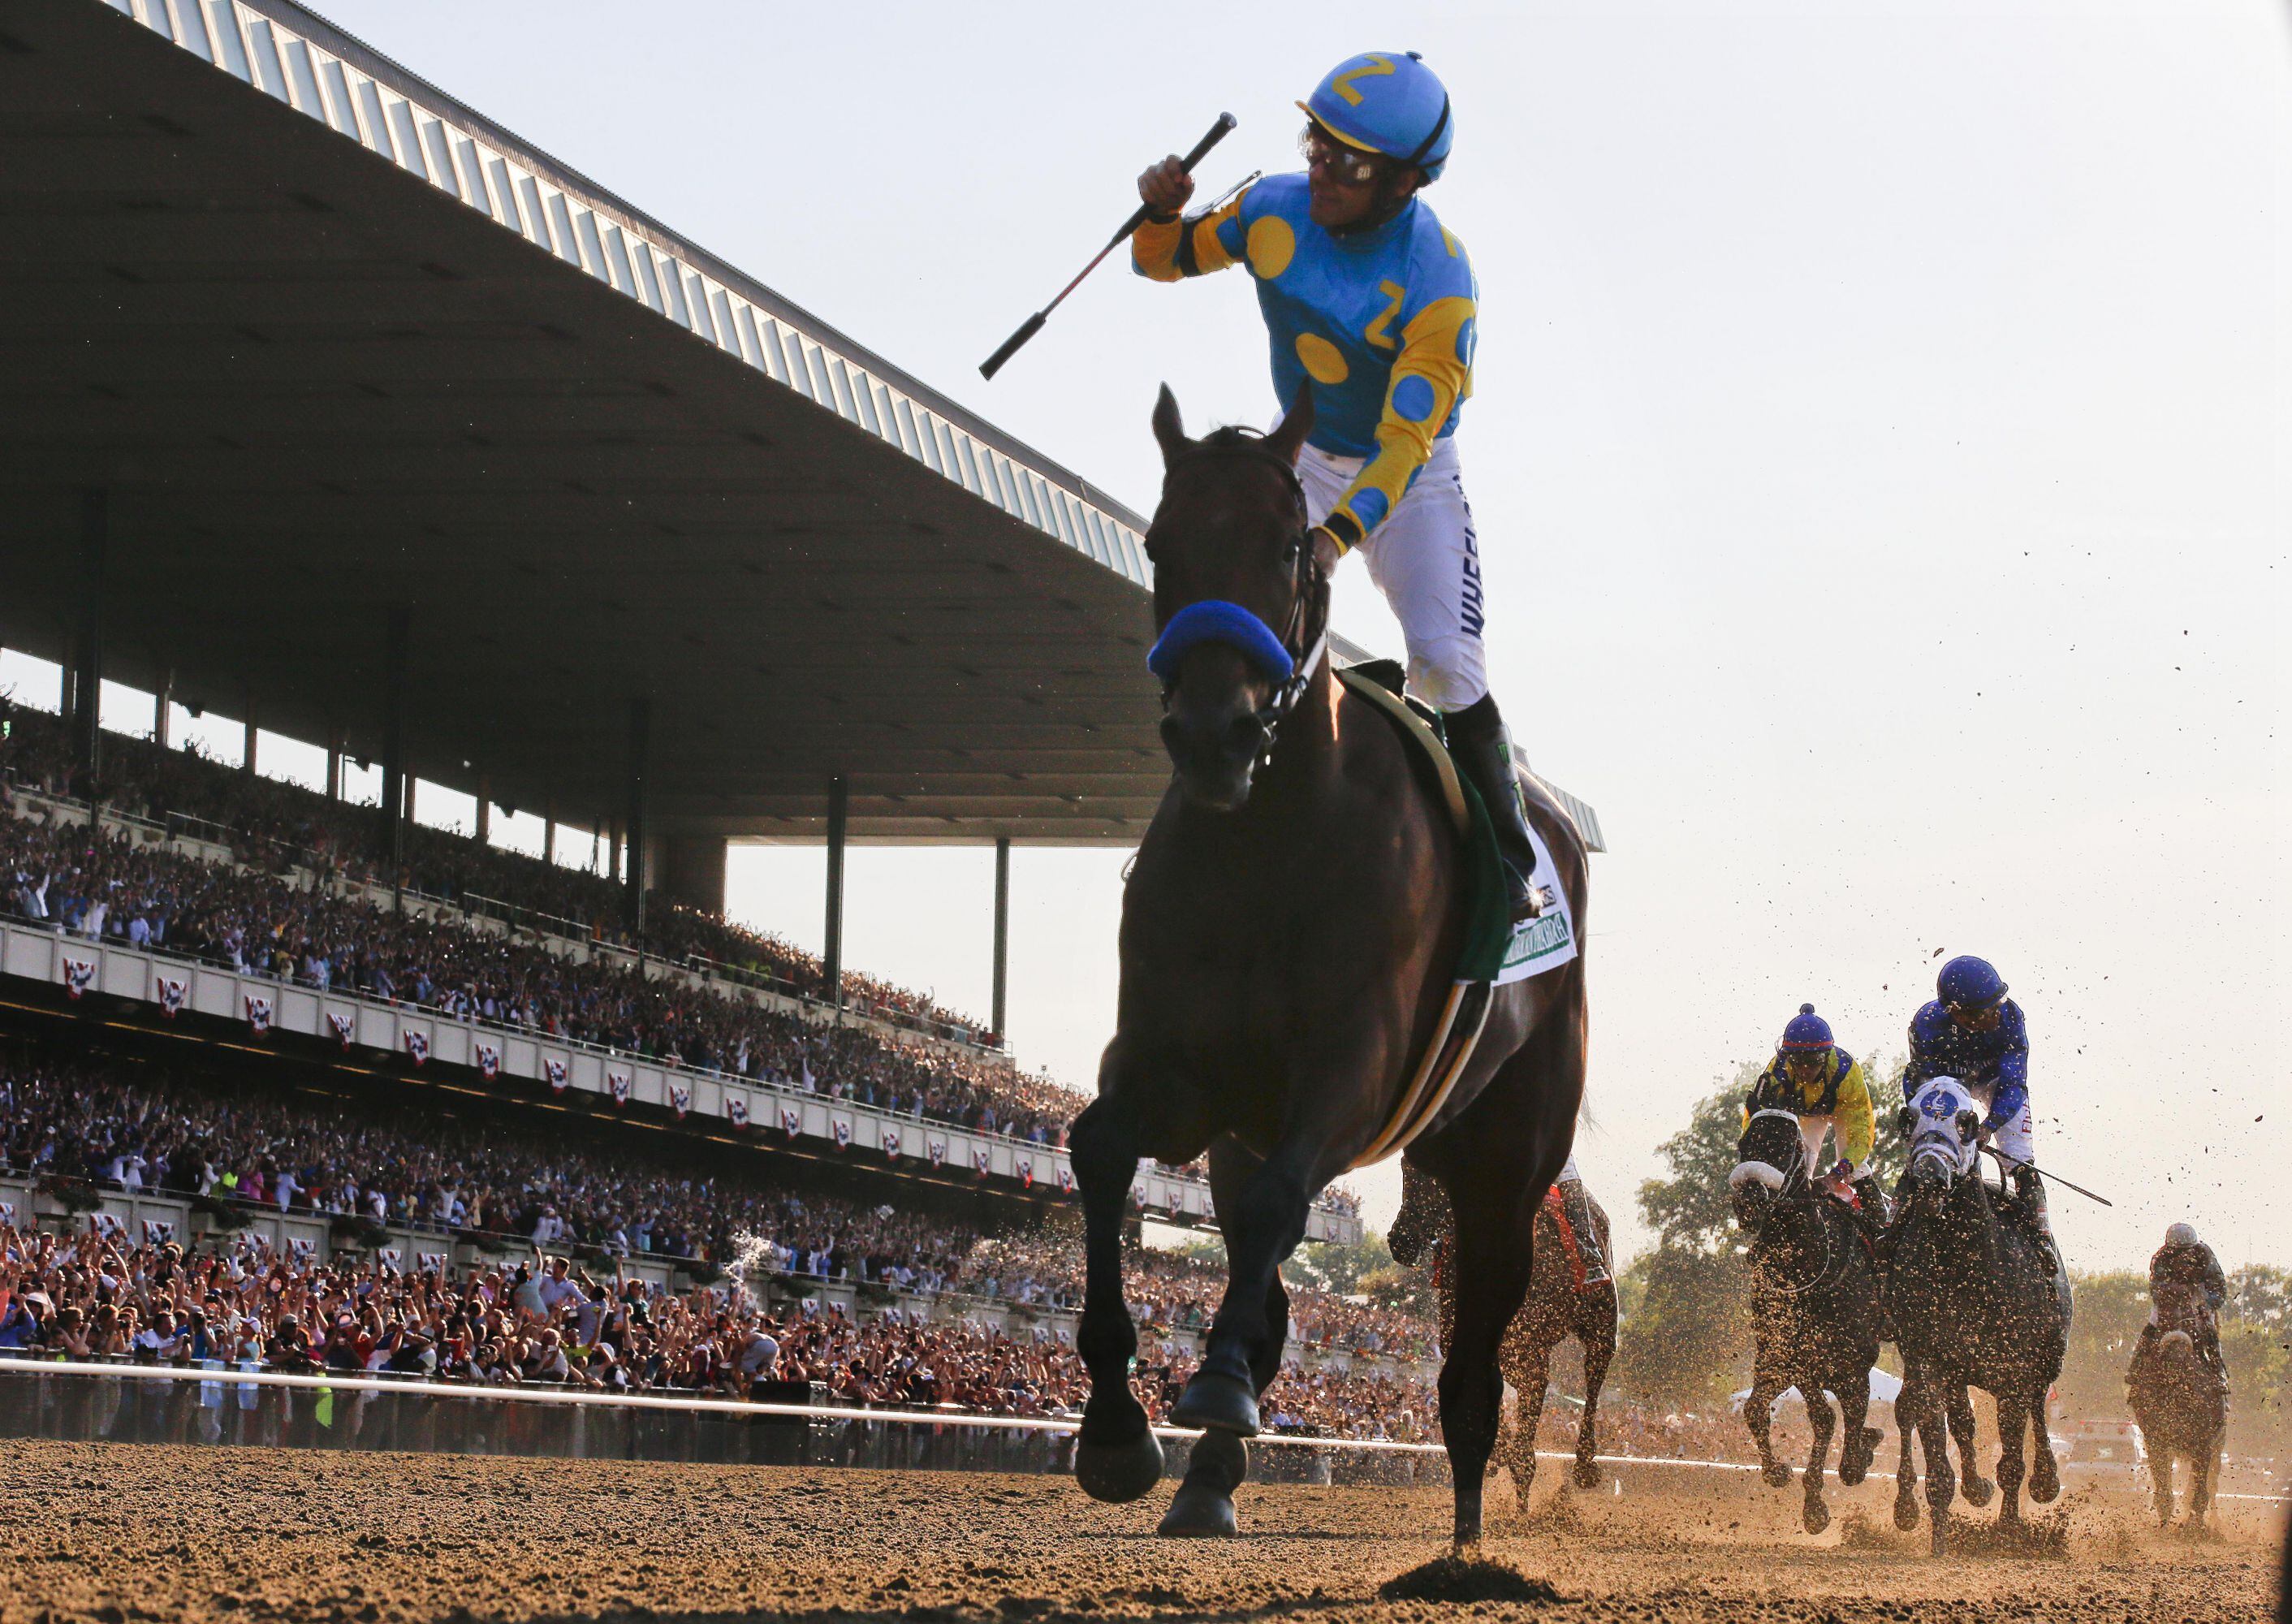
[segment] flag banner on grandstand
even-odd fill
[[[289,1254],[292,1260],[298,1265],[309,1264],[314,1257],[316,1251],[316,1241],[309,1237],[296,1236],[288,1239]]]
[[[851,1143],[853,1129],[851,1120],[847,1118],[832,1118],[831,1122],[831,1132],[838,1151],[847,1149]]]
[[[901,1142],[900,1133],[895,1129],[886,1127],[881,1130],[880,1146],[888,1158],[896,1159],[901,1155]]]
[[[255,1033],[265,1033],[270,1029],[272,1018],[272,1004],[269,997],[249,994],[243,997],[246,1021]]]
[[[61,959],[61,980],[69,998],[77,1001],[93,982],[98,967],[96,961],[64,956]]]
[[[977,1176],[982,1179],[988,1176],[990,1165],[990,1152],[988,1147],[982,1145],[972,1148],[972,1158]]]
[[[497,1046],[488,1042],[478,1041],[473,1046],[477,1066],[483,1077],[490,1080],[497,1076],[500,1067],[500,1051]]]
[[[444,1252],[424,1250],[416,1253],[417,1267],[421,1271],[443,1273],[447,1266],[448,1254]]]
[[[607,1075],[609,1092],[613,1102],[617,1106],[626,1105],[631,1098],[631,1074],[625,1071],[609,1070]]]
[[[189,983],[183,979],[155,972],[155,997],[165,1018],[172,1020],[186,1002]]]
[[[416,1030],[408,1030],[404,1034],[405,1048],[414,1065],[419,1068],[425,1061],[431,1049],[427,1033]]]
[[[926,1151],[928,1161],[934,1168],[944,1167],[948,1153],[948,1142],[943,1139],[927,1140]]]
[[[668,1100],[676,1116],[681,1119],[688,1113],[690,1104],[690,1084],[673,1082],[668,1085]]]
[[[1076,1187],[1076,1181],[1070,1166],[1061,1164],[1057,1168],[1056,1177],[1059,1189],[1065,1193],[1072,1193]]]
[[[1016,1163],[1016,1170],[1023,1186],[1031,1188],[1034,1178],[1034,1164],[1031,1158],[1021,1157]]]
[[[725,1097],[725,1114],[736,1130],[745,1131],[749,1125],[750,1111],[748,1100],[745,1095],[728,1094]]]
[[[564,1059],[553,1057],[545,1061],[545,1076],[552,1092],[561,1094],[566,1091],[569,1081],[569,1067]]]
[[[402,1266],[403,1254],[401,1247],[387,1246],[376,1249],[376,1259],[379,1266],[398,1271]]]
[[[781,1122],[787,1138],[794,1139],[800,1135],[802,1124],[801,1111],[791,1105],[782,1107],[780,1112]]]
[[[351,1048],[356,1027],[356,1017],[354,1014],[337,1011],[328,1011],[326,1018],[343,1050]]]
[[[174,1238],[175,1224],[170,1220],[143,1219],[141,1224],[143,1241],[146,1246],[159,1247],[166,1245]]]
[[[125,1233],[125,1223],[115,1215],[99,1211],[91,1216],[91,1231],[100,1238],[109,1240],[122,1239]]]

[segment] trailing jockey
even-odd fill
[[[2167,1329],[2186,1329],[2218,1391],[2225,1396],[2229,1382],[2218,1332],[2217,1313],[2226,1298],[2225,1275],[2212,1248],[2201,1240],[2193,1226],[2184,1222],[2170,1225],[2163,1246],[2153,1255],[2148,1269],[2153,1311],[2142,1333],[2136,1357],[2151,1353]]]
[[[1986,1113],[1980,1130],[2009,1168],[2018,1204],[2036,1231],[2057,1272],[2061,1262],[2050,1227],[2044,1185],[2034,1167],[2033,1122],[2027,1086],[2029,1047],[2023,1013],[2007,996],[2007,984],[1989,962],[1971,955],[1948,960],[1937,976],[1937,997],[1919,1009],[1909,1030],[1909,1060],[1901,1081],[1905,1101],[1914,1098],[1924,1083],[1939,1076],[1957,1079]]]
[[[1613,1277],[1602,1247],[1601,1227],[1571,1150],[1562,1169],[1545,1198],[1562,1231],[1562,1250],[1571,1250],[1582,1273],[1577,1289],[1589,1293],[1610,1284]]]
[[[1856,1058],[1835,1044],[1832,1029],[1805,1003],[1787,1027],[1772,1061],[1760,1075],[1743,1107],[1742,1123],[1747,1128],[1752,1113],[1764,1109],[1786,1109],[1798,1119],[1809,1178],[1821,1184],[1833,1196],[1852,1206],[1864,1236],[1875,1245],[1891,1217],[1889,1200],[1870,1167],[1874,1139],[1874,1111],[1864,1073]],[[1822,1154],[1827,1136],[1834,1140],[1838,1159],[1826,1170]]]
[[[1132,237],[1134,270],[1168,282],[1247,264],[1270,335],[1274,389],[1285,408],[1310,387],[1315,416],[1296,467],[1306,493],[1315,556],[1326,577],[1345,553],[1358,548],[1405,633],[1408,689],[1442,716],[1449,747],[1494,820],[1514,919],[1534,917],[1543,904],[1510,739],[1485,675],[1483,591],[1473,524],[1453,438],[1471,385],[1478,288],[1466,252],[1416,194],[1441,175],[1453,147],[1454,118],[1443,84],[1413,53],[1356,54],[1332,69],[1302,106],[1310,119],[1300,140],[1306,172],[1260,179],[1206,214],[1182,217],[1194,184],[1174,155],[1140,175],[1139,193],[1152,212]]]

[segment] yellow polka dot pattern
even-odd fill
[[[1309,376],[1321,384],[1336,384],[1344,382],[1349,375],[1349,368],[1342,352],[1330,342],[1316,335],[1302,332],[1295,340],[1295,351]]]
[[[1295,252],[1295,238],[1291,225],[1279,217],[1269,214],[1249,226],[1246,241],[1247,254],[1254,273],[1262,279],[1270,280],[1279,278],[1287,268]]]

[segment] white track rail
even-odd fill
[[[342,1393],[372,1393],[472,1402],[503,1402],[820,1420],[845,1420],[1072,1434],[1077,1426],[1072,1419],[989,1416],[952,1411],[890,1410],[539,1387],[490,1387],[399,1381],[364,1375],[310,1376],[226,1369],[162,1367],[0,1358],[0,1373],[259,1386]],[[1262,1434],[1251,1441],[1259,1444],[1384,1454],[1445,1456],[1443,1445]],[[1738,1474],[1755,1473],[1758,1466],[1745,1463],[1603,1454],[1595,1462],[1612,1467],[1675,1468]],[[2219,1492],[2216,1499],[2287,1503],[2288,1497]],[[1153,1430],[1163,1438],[1190,1439],[1198,1433],[1161,1426]],[[1572,1453],[1538,1450],[1539,1459],[1573,1462]],[[1890,1477],[1892,1474],[1874,1469],[1872,1477]]]

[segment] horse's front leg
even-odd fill
[[[1481,1540],[1485,1474],[1499,1423],[1503,1380],[1498,1367],[1498,1347],[1526,1297],[1532,1275],[1533,1227],[1499,1195],[1476,1209],[1458,1204],[1455,1257],[1456,1326],[1438,1381],[1442,1431],[1450,1465],[1455,1505],[1453,1542],[1458,1550],[1473,1551]],[[1540,1198],[1541,1189],[1523,1193],[1527,1199]]]
[[[1973,1507],[1986,1507],[1994,1492],[1994,1483],[1981,1473],[1978,1461],[1976,1418],[1972,1405],[1969,1388],[1958,1385],[1947,1394],[1949,1429],[1957,1449],[1960,1475],[1959,1492]]]
[[[1599,1397],[1617,1347],[1613,1300],[1614,1286],[1604,1287],[1605,1297],[1591,1297],[1592,1307],[1586,1311],[1580,1304],[1577,1331],[1584,1350],[1584,1402],[1575,1454],[1573,1480],[1578,1488],[1590,1490],[1601,1484],[1601,1470],[1597,1462]]]
[[[1118,1503],[1134,1500],[1147,1493],[1162,1475],[1162,1452],[1145,1411],[1130,1389],[1128,1376],[1138,1343],[1124,1295],[1122,1234],[1129,1191],[1140,1156],[1140,1124],[1120,1095],[1104,1094],[1077,1118],[1070,1136],[1071,1163],[1085,1209],[1085,1295],[1077,1345],[1092,1381],[1076,1451],[1076,1479],[1092,1498]]]
[[[1536,1469],[1541,1420],[1548,1392],[1550,1345],[1541,1340],[1531,1305],[1508,1330],[1498,1353],[1500,1372],[1518,1395],[1514,1423],[1508,1435],[1500,1440],[1500,1458],[1513,1477],[1519,1515],[1527,1515]]]
[[[2046,1423],[2048,1383],[2042,1383],[2037,1386],[2030,1404],[2032,1419],[2032,1465],[2028,1484],[2030,1499],[2038,1505],[2049,1505],[2058,1498],[2061,1488],[2060,1470]]]
[[[2009,1391],[1997,1394],[1997,1409],[2000,1450],[1996,1477],[2002,1499],[1998,1520],[2000,1527],[2017,1528],[2022,1523],[2021,1491],[2026,1474],[2024,1441],[2031,1418],[2025,1400],[2019,1394]]]
[[[1840,1388],[1836,1394],[1844,1430],[1838,1474],[1840,1484],[1849,1488],[1859,1486],[1865,1479],[1882,1434],[1867,1424],[1869,1398],[1868,1366],[1858,1361],[1854,1369],[1839,1376]]]
[[[1761,1361],[1755,1369],[1755,1381],[1744,1402],[1743,1418],[1751,1434],[1759,1456],[1763,1478],[1769,1486],[1782,1486],[1789,1481],[1788,1468],[1774,1453],[1771,1434],[1771,1408],[1778,1396],[1790,1385],[1776,1371]]]
[[[1813,1437],[1804,1476],[1803,1526],[1809,1534],[1820,1534],[1827,1529],[1831,1519],[1823,1496],[1823,1484],[1836,1421],[1831,1402],[1819,1382],[1802,1388]]]
[[[2207,1529],[2208,1514],[2213,1501],[2222,1446],[2222,1436],[2216,1433],[2209,1441],[2199,1442],[2191,1453],[2191,1513],[2192,1532],[2203,1532]]]
[[[2148,1458],[2152,1482],[2152,1506],[2160,1528],[2170,1529],[2175,1511],[2175,1458],[2169,1450],[2151,1450]]]

